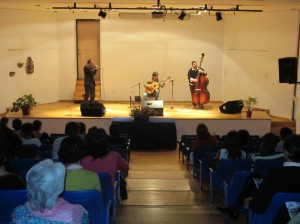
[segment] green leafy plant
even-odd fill
[[[13,107],[9,110],[12,112],[17,112],[21,109],[25,109],[28,108],[32,109],[33,107],[37,105],[37,103],[35,99],[32,94],[28,94],[30,95],[25,95],[22,97],[17,98],[15,102],[12,103]]]
[[[247,111],[251,111],[251,107],[256,104],[257,104],[258,100],[257,102],[257,97],[250,97],[249,95],[248,99],[244,100],[243,100],[247,108]]]
[[[133,108],[132,108],[130,113],[129,115],[133,117],[134,117],[135,120],[149,120],[150,114],[151,116],[151,111],[149,107],[145,107],[143,108],[139,107],[135,107]]]

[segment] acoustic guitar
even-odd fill
[[[146,89],[144,90],[148,93],[146,94],[152,94],[155,90],[159,88],[161,84],[165,83],[171,79],[170,75],[169,77],[168,77],[161,82],[158,83],[158,82],[153,81],[153,82],[146,85]]]

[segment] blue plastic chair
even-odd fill
[[[35,159],[24,159],[18,158],[20,159],[10,159],[8,162],[9,166],[13,169],[13,171],[21,176],[24,180],[26,179],[26,175],[29,169],[40,161]]]
[[[209,167],[214,158],[216,154],[216,152],[207,152],[202,159],[199,159],[200,173],[200,188],[201,192],[203,189],[203,185],[205,182],[209,182],[210,176],[210,174]]]
[[[111,185],[111,177],[109,173],[107,172],[99,172],[98,175],[100,180],[101,186],[101,190],[103,194],[104,202],[107,203],[110,201],[111,201],[111,206],[110,206],[112,217],[112,222],[115,223],[116,217],[116,202],[115,191],[114,186]]]
[[[257,172],[261,174],[263,176],[265,176],[269,171],[270,170],[274,168],[278,168],[283,167],[284,159],[285,158],[280,158],[278,159],[267,160],[261,159],[256,160],[253,168],[253,172]]]
[[[27,200],[27,190],[0,190],[0,223],[9,223],[7,222],[11,221],[11,215],[14,208],[20,205],[23,205]]]
[[[273,220],[278,212],[279,212],[280,208],[285,202],[292,201],[300,202],[300,193],[278,192],[280,193],[278,193],[274,194],[270,203],[268,207],[265,212],[261,214],[255,213],[250,209],[249,210],[249,224],[251,224],[272,223]]]
[[[108,201],[109,202],[105,203],[103,196],[101,192],[97,190],[85,190],[81,191],[65,191],[62,196],[65,200],[72,204],[80,204],[88,211],[90,220],[92,224],[109,224],[109,214],[110,203],[112,202]]]
[[[232,160],[222,159],[217,162],[217,164],[215,170],[214,170],[210,168],[210,201],[213,205],[214,201],[214,193],[218,191],[224,192],[224,181],[228,182],[235,172],[240,171],[250,171],[251,167],[251,161],[249,160]]]
[[[217,147],[211,146],[199,146],[197,152],[195,153],[193,153],[193,177],[197,177],[197,171],[201,170],[200,169],[200,161],[198,160],[203,160],[206,154],[207,153],[211,153],[215,155],[218,149]]]
[[[183,134],[181,137],[181,139],[179,143],[179,160],[182,153],[183,155],[183,152],[186,148],[189,141],[191,140],[195,140],[196,136],[197,135],[193,135]],[[184,156],[182,159],[182,163],[184,163]]]

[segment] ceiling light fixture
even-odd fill
[[[217,21],[221,21],[223,18],[222,17],[222,13],[220,12],[216,12],[215,17],[216,15],[216,19]]]
[[[98,16],[103,17],[101,18],[105,18],[107,14],[107,13],[101,10],[100,10],[98,14]]]
[[[178,19],[182,20],[183,21],[186,15],[186,14],[183,10],[178,17]]]

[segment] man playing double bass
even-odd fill
[[[196,61],[192,61],[192,66],[189,70],[188,73],[188,77],[190,89],[192,100],[194,108],[196,108],[197,104],[193,101],[193,94],[195,94],[195,84],[198,83],[198,74],[206,76],[207,74],[207,72],[197,66],[197,62]],[[199,106],[199,109],[204,109],[203,104],[200,103],[198,106]]]

